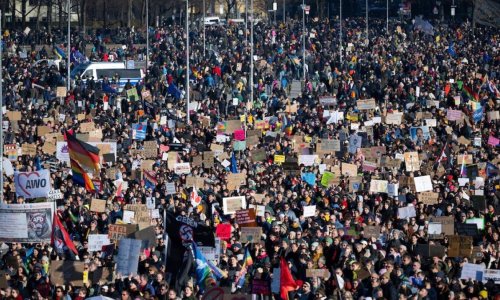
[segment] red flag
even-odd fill
[[[280,267],[280,295],[282,299],[288,299],[288,292],[293,291],[297,289],[301,286],[302,282],[299,280],[295,280],[292,275],[287,263],[284,258],[281,258]]]
[[[78,251],[74,245],[68,233],[62,224],[56,211],[54,214],[53,227],[52,235],[51,240],[51,244],[56,247],[56,251],[60,253],[64,251],[64,244],[69,249],[76,255],[78,255]]]

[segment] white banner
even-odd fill
[[[58,143],[57,141],[56,152],[56,158],[61,162],[66,162],[69,166],[70,162],[69,151],[68,152],[67,142],[63,141],[59,141]],[[109,145],[110,152],[108,153],[113,153],[116,158],[117,156],[117,143],[115,142],[86,142],[89,144],[96,147],[101,147],[101,145]],[[101,156],[107,153],[100,153]]]
[[[52,226],[53,222],[54,204],[53,202],[43,202],[45,203],[21,204],[4,204],[0,205],[0,241],[7,242],[34,243],[47,242],[51,241]]]
[[[15,183],[16,193],[19,198],[21,196],[27,199],[34,198],[48,197],[51,190],[50,175],[49,170],[43,170],[32,172],[15,172]]]
[[[103,246],[111,244],[110,240],[109,239],[108,234],[90,234],[88,237],[88,251],[101,251]]]

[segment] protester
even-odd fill
[[[195,299],[219,285],[225,293],[252,294],[294,299],[496,299],[500,293],[499,188],[498,86],[500,77],[499,34],[495,29],[463,23],[433,23],[432,35],[407,20],[390,20],[390,34],[385,34],[385,21],[372,20],[368,41],[364,35],[365,25],[363,19],[344,19],[341,51],[338,24],[315,20],[308,21],[304,59],[302,52],[302,22],[292,21],[277,26],[261,23],[254,26],[254,74],[252,90],[250,52],[243,25],[232,24],[206,28],[206,52],[197,28],[192,29],[190,68],[187,72],[183,26],[162,26],[150,31],[151,47],[148,72],[144,81],[117,94],[111,81],[75,79],[65,95],[56,94],[65,83],[65,66],[33,66],[34,61],[48,57],[51,47],[63,49],[62,42],[21,55],[19,33],[3,34],[6,49],[3,61],[4,133],[4,226],[0,245],[2,299],[83,299],[100,295],[116,299]],[[27,197],[19,177],[49,169],[50,191],[60,191],[61,197],[53,197],[55,215],[29,219],[35,234],[30,241],[18,234],[23,223],[9,224],[14,209],[23,203],[51,202],[44,197]],[[86,44],[94,44],[88,56],[92,61],[143,60],[145,51],[134,46],[144,39],[139,33],[128,33],[122,48],[109,48],[97,33],[92,40],[76,38],[72,54],[85,53]],[[124,238],[141,240],[138,256],[123,256]],[[35,45],[47,41],[56,42],[52,36],[30,37],[22,42]],[[96,235],[109,235],[109,243],[92,252]],[[190,79],[190,104],[187,100],[186,76]],[[260,227],[256,241],[248,232]],[[305,62],[305,82],[300,83]],[[30,203],[23,210],[40,207]],[[249,221],[239,217],[248,213]]]

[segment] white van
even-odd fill
[[[71,78],[74,79],[77,75],[81,78],[84,76],[90,78],[90,76],[95,76],[95,70],[112,69],[125,69],[126,67],[125,62],[89,62],[80,64],[73,69],[70,74]]]
[[[221,24],[221,21],[219,17],[205,17],[204,20],[204,25],[217,25]]]

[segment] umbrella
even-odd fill
[[[85,299],[87,300],[115,300],[112,298],[100,295],[98,296],[87,298]]]

